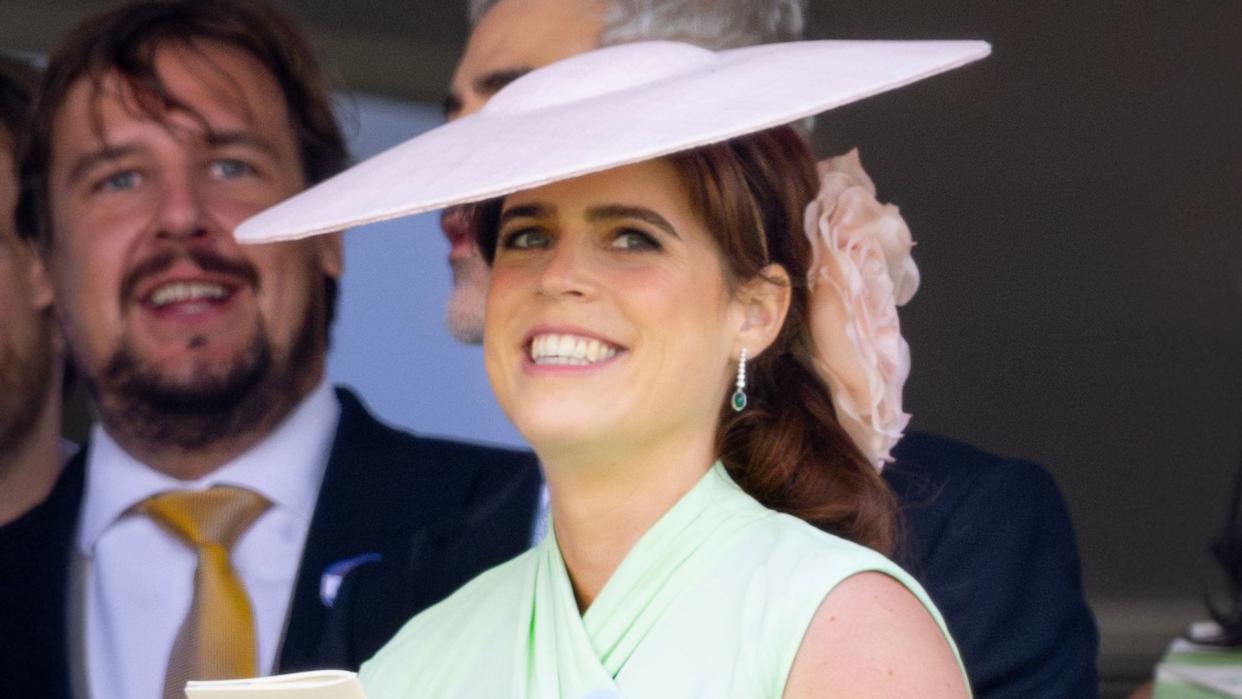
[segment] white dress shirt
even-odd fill
[[[86,681],[92,699],[156,699],[161,696],[172,643],[190,608],[197,554],[145,516],[128,512],[136,503],[167,489],[202,490],[220,484],[244,487],[264,495],[273,505],[236,541],[231,558],[251,600],[256,625],[260,672],[270,673],[274,667],[287,616],[297,570],[339,418],[340,406],[329,384],[323,380],[271,434],[253,448],[202,479],[186,482],[162,474],[133,459],[98,425],[93,429],[86,464],[85,495],[77,542],[84,565],[84,622]]]

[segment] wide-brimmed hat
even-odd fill
[[[792,122],[967,64],[989,54],[989,44],[979,41],[810,41],[755,46],[718,52],[675,42],[640,42],[609,47],[581,54],[526,74],[496,94],[481,111],[414,137],[243,222],[234,233],[242,242],[263,242],[298,238],[500,196],[544,184],[682,151]]]

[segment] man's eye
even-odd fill
[[[634,229],[624,229],[617,232],[611,244],[611,247],[626,250],[657,250],[661,247],[654,237],[642,231]]]
[[[130,190],[138,186],[141,181],[141,176],[137,171],[131,170],[127,170],[108,175],[99,180],[94,186],[95,191],[108,192],[117,192]]]
[[[255,170],[250,165],[242,161],[234,159],[218,159],[211,162],[210,169],[212,175],[222,179],[233,179],[246,176],[252,174]]]
[[[527,249],[547,247],[549,241],[546,233],[538,229],[528,228],[515,231],[504,235],[502,241],[502,246],[507,249]]]

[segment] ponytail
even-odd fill
[[[814,197],[818,182],[813,158],[804,139],[790,127],[782,127],[669,156],[688,187],[691,199],[720,246],[727,282],[735,285],[759,275],[768,264],[781,264],[791,279],[791,303],[785,322],[772,345],[748,363],[747,407],[741,413],[724,404],[717,427],[717,447],[723,463],[741,487],[765,506],[800,518],[820,528],[887,554],[892,551],[896,535],[896,500],[881,478],[837,421],[829,390],[813,368],[810,334],[807,324],[806,274],[812,250],[802,230],[803,209]]]

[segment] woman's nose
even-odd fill
[[[596,289],[593,275],[590,268],[591,255],[582,242],[571,239],[564,239],[551,249],[548,260],[541,272],[538,282],[538,291],[541,295],[551,298],[588,298],[593,296]]]

